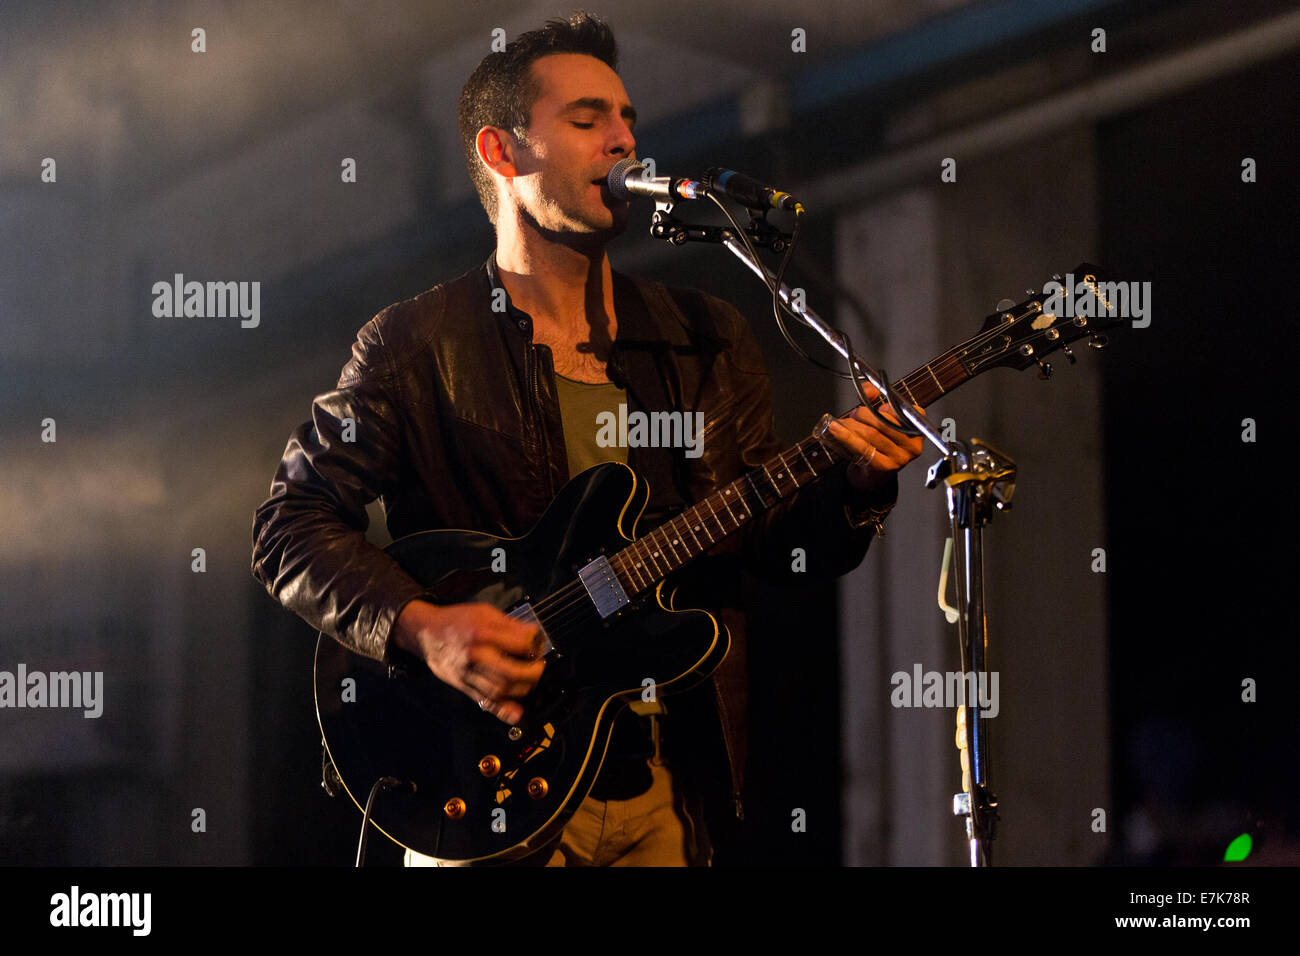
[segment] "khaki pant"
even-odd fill
[[[673,777],[667,765],[650,758],[653,785],[645,794],[626,800],[603,801],[587,797],[565,827],[558,842],[534,855],[522,864],[536,866],[545,858],[545,866],[669,866],[710,865],[707,843],[673,784]],[[456,865],[438,863],[434,858],[406,850],[405,866]]]

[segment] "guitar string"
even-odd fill
[[[553,620],[558,620],[558,616],[572,607],[582,607],[588,605],[586,589],[579,578],[563,586],[533,605],[533,610],[539,616],[546,615]],[[620,555],[627,551],[631,551],[636,545],[655,544],[650,539],[653,535],[674,521],[675,517],[630,544],[618,553]],[[735,528],[728,530],[715,512],[713,516],[722,534],[718,539],[710,539],[710,546],[738,530],[740,525]],[[659,571],[653,560],[648,563],[649,570],[653,572],[653,581],[661,580],[667,576]],[[816,439],[817,443],[830,460],[834,461],[837,456],[820,439]],[[787,449],[776,457],[787,472],[792,472],[790,464],[786,462],[784,457],[791,450]],[[678,568],[671,567],[676,558],[670,558],[665,554],[663,560],[670,567],[669,574]],[[766,469],[767,462],[745,474],[742,478],[747,477],[753,472]],[[788,493],[781,496],[772,506],[788,497]],[[814,478],[820,478],[821,474],[817,473],[814,468],[812,472]],[[717,491],[703,500],[707,500],[717,494]],[[658,553],[662,553],[665,549],[661,546]],[[704,525],[707,535],[707,518]],[[647,563],[643,560],[641,563],[644,568]],[[685,545],[685,549],[689,551],[689,545]],[[647,586],[641,590],[650,590]],[[745,522],[751,519],[748,515]],[[750,508],[751,516],[754,509]],[[692,507],[698,507],[701,502]],[[677,540],[681,540],[680,534]],[[615,555],[616,561],[619,556]]]
[[[901,378],[893,387],[903,387],[912,397],[917,390],[929,391],[929,383],[923,373],[927,372],[938,380],[939,371],[946,375],[953,365],[962,365],[957,353],[980,345],[1001,335],[1009,328],[1004,325],[978,333],[970,339],[942,353],[924,366],[914,370]],[[533,606],[535,614],[546,614],[555,623],[551,626],[562,627],[564,623],[559,616],[573,609],[580,609],[587,606],[587,593],[579,578],[556,590]],[[630,550],[638,544],[645,541],[664,526],[660,526],[623,549],[619,553]],[[735,532],[739,527],[728,532],[715,513],[715,520],[726,537]],[[835,456],[819,438],[818,442],[834,461]],[[662,575],[654,568],[658,581],[668,575]],[[784,464],[783,452],[777,458]],[[938,383],[942,392],[950,391]],[[665,556],[665,562],[671,565],[672,561]],[[673,568],[668,573],[677,569]],[[781,500],[788,496],[782,496]]]
[[[1027,313],[1009,324],[1004,324],[978,333],[973,337],[942,353],[925,365],[905,375],[895,386],[906,383],[915,376],[921,381],[925,381],[924,372],[927,368],[931,370],[941,369],[946,372],[954,363],[960,366],[961,360],[957,357],[962,351],[977,347],[1004,334],[1010,329],[1034,313]],[[1045,333],[1048,329],[1056,327],[1054,322],[1050,327],[1038,331]]]
[[[595,609],[580,579],[568,583],[534,605],[534,610],[540,619],[544,614],[547,619],[543,623],[547,630],[559,636],[559,631],[588,618]],[[720,540],[731,535],[752,518],[754,509],[748,506],[746,518],[729,531],[716,513],[714,519],[722,533],[717,539],[710,538],[710,546]],[[654,534],[682,516],[678,515],[638,539],[615,555],[615,559],[625,551],[629,551],[636,545],[647,541]],[[665,553],[663,561],[670,566],[669,574],[688,563],[691,558],[679,563],[676,568],[671,565],[680,559],[668,557]],[[775,457],[781,463],[785,471],[793,476],[793,470],[785,460],[788,450]],[[652,580],[657,583],[667,577],[652,562],[650,566],[655,576]],[[824,443],[817,439],[827,457],[833,461],[834,457],[826,448]],[[820,473],[810,467],[813,480],[820,478],[824,472]],[[788,497],[787,493],[781,495],[773,505],[765,505],[765,510]],[[766,464],[751,471],[765,470]],[[640,591],[650,591],[650,587],[642,586]],[[684,549],[689,550],[689,545],[683,544]],[[742,478],[749,476],[752,472],[747,472]],[[718,494],[716,490],[709,498]],[[682,541],[680,534],[676,540]],[[557,604],[562,598],[564,603]],[[811,482],[805,481],[805,486]],[[661,546],[660,553],[664,550]]]
[[[534,610],[552,614],[558,613],[564,610],[564,606],[554,607],[555,601],[561,598],[567,598],[571,593],[578,604],[584,603],[585,589],[579,578],[577,581],[571,582],[541,600],[534,606]],[[651,539],[655,533],[660,532],[671,548],[671,544],[662,530],[677,521],[688,512],[683,512],[668,521],[652,530],[647,534],[637,539],[613,556],[612,561],[618,561],[621,555],[633,550],[637,545],[648,544],[655,544]],[[720,538],[713,538],[709,533],[707,527],[707,519],[702,519],[702,524],[710,541],[710,546],[735,532],[744,522],[738,523],[736,528],[728,530],[715,512],[714,519],[718,526],[721,533]],[[785,471],[793,475],[793,470],[785,460],[785,456],[792,450],[788,449],[777,455],[775,460],[780,462]],[[654,581],[661,580],[667,576],[659,571],[653,560],[649,560],[649,568],[655,574]],[[670,558],[665,553],[662,561],[670,567],[669,574],[678,569],[671,565],[680,559]],[[682,545],[684,550],[689,552],[690,546],[680,534],[674,540]],[[789,496],[789,492],[783,494],[771,505],[764,504],[764,511]],[[754,471],[765,470],[768,463],[745,473],[742,478],[749,477]],[[746,523],[752,516],[753,510],[752,506],[747,506]],[[683,566],[698,555],[695,555],[685,561],[679,562],[678,567]],[[833,460],[833,456],[826,450],[824,444],[819,441],[828,457]],[[822,477],[812,468],[812,475],[814,479]],[[705,499],[706,501],[719,493],[716,491]],[[656,553],[664,553],[665,549],[661,546]],[[697,509],[702,502],[692,506],[692,510]],[[624,577],[628,577],[631,572],[624,570]],[[640,586],[640,590],[649,590],[648,586]],[[737,479],[734,483],[738,483],[742,479]],[[645,566],[644,559],[640,565]],[[796,482],[796,491],[799,487]],[[639,556],[633,552],[634,557]],[[700,551],[706,550],[700,547]],[[646,558],[651,557],[647,553]],[[570,605],[575,601],[569,601]]]
[[[579,579],[567,584],[556,590],[533,606],[534,613],[549,615],[553,620],[572,607],[584,607],[589,606],[585,587]],[[614,556],[614,560],[618,560],[619,556],[627,551],[631,551],[635,546],[644,542],[654,544],[649,539],[657,532],[662,532],[662,529],[682,517],[678,515],[651,531],[623,549]],[[750,520],[754,509],[749,506],[747,518],[735,528],[728,530],[719,517],[715,514],[714,519],[722,533],[719,538],[710,538],[710,546],[737,531],[739,527]],[[786,471],[793,475],[793,470],[785,460],[785,456],[790,450],[778,454],[777,459]],[[663,561],[670,566],[669,574],[686,564],[690,560],[682,562],[676,567],[671,567],[672,563],[680,559],[670,558],[665,555]],[[657,583],[668,575],[661,573],[651,560],[649,567],[655,575],[654,579]],[[818,440],[818,444],[822,447],[828,458],[834,461],[834,457],[826,447],[824,443]],[[788,497],[789,493],[781,495],[772,505],[766,505],[765,509],[773,506]],[[746,473],[743,477],[747,477],[754,471],[765,470],[766,464]],[[821,474],[812,469],[813,480],[820,478]],[[679,534],[675,540],[679,542],[685,541]],[[683,544],[683,549],[689,551],[689,544]],[[647,591],[651,588],[642,586],[640,590]],[[664,549],[661,546],[658,553],[662,553]],[[704,525],[707,537],[707,522]],[[717,494],[716,490],[710,497],[710,498]],[[562,599],[564,603],[557,605]],[[625,577],[628,572],[624,571]]]
[[[590,607],[585,587],[579,578],[563,586],[533,605],[533,610],[539,617],[545,614],[553,620],[558,620],[558,616],[573,607]],[[637,544],[655,544],[650,539],[654,534],[682,516],[678,515],[630,544],[613,557],[616,561],[625,551],[631,551]],[[745,520],[729,531],[715,512],[714,519],[722,533],[718,539],[710,538],[710,546],[722,539],[731,535],[752,518],[753,508],[748,506],[748,513]],[[793,475],[793,471],[789,463],[784,460],[791,448],[777,455],[775,460],[780,462],[785,471]],[[661,573],[652,559],[648,565],[654,576],[651,580],[658,581],[668,576],[664,573]],[[815,439],[829,460],[834,461],[837,456],[819,439]],[[678,568],[671,565],[679,559],[669,557],[664,553],[663,561],[671,569],[666,573],[670,574]],[[764,470],[769,462],[740,476],[744,478],[750,476],[753,472]],[[773,506],[788,497],[790,493],[783,494],[771,505],[765,505],[765,509]],[[814,479],[819,479],[823,475],[812,468],[812,475]],[[661,545],[657,553],[663,553],[664,549]],[[705,500],[714,497],[718,492],[716,491]],[[684,545],[684,550],[689,550],[690,545]],[[687,562],[681,562],[678,567],[684,566]],[[704,525],[707,535],[707,519]],[[640,590],[651,590],[648,586]],[[680,534],[676,540],[682,541]],[[641,565],[646,566],[644,560]],[[803,444],[802,440],[799,445]]]

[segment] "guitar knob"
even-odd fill
[[[1094,333],[1089,341],[1089,346],[1094,349],[1099,350],[1105,348],[1108,344],[1108,337],[1104,335]]]
[[[507,733],[508,739],[512,741],[517,741],[522,738],[523,732],[521,728],[517,726],[511,726]]]
[[[444,806],[444,813],[451,819],[460,819],[465,816],[467,808],[465,801],[458,797],[448,800]]]
[[[479,771],[485,777],[491,777],[495,776],[500,772],[501,764],[499,758],[494,755],[487,755],[482,758],[479,763]]]
[[[545,778],[536,777],[528,781],[527,790],[529,797],[535,800],[541,799],[546,796],[549,788]]]
[[[1077,360],[1069,346],[1066,345],[1061,348],[1062,353],[1064,354],[1071,364],[1076,364]]]
[[[1050,379],[1052,372],[1052,367],[1050,363],[1046,363],[1041,358],[1036,360],[1040,370],[1038,377],[1042,380],[1046,380]]]

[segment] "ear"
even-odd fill
[[[518,174],[516,162],[517,141],[511,132],[492,126],[485,126],[479,131],[475,142],[476,150],[481,160],[493,171],[506,178],[513,178]]]

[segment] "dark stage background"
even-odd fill
[[[1253,862],[1300,863],[1296,722],[1287,688],[1296,672],[1287,462],[1295,407],[1300,22],[1291,3],[1060,2],[703,3],[726,30],[694,31],[700,3],[604,4],[624,53],[621,76],[641,115],[637,149],[667,173],[727,164],[800,195],[812,212],[788,279],[896,378],[974,332],[996,305],[1085,260],[1154,287],[1151,326],[1117,331],[1103,353],[1079,346],[1049,384],[1004,370],[979,379],[929,412],[1008,451],[1023,468],[1016,506],[990,532],[989,602],[1004,701],[994,728],[993,782],[1004,802],[999,862],[1023,865],[1215,865],[1234,836],[1252,834]],[[7,4],[0,14],[0,462],[0,669],[104,671],[104,715],[0,708],[0,865],[349,865],[360,814],[322,792],[310,673],[315,633],[265,594],[249,574],[250,525],[290,433],[337,378],[357,329],[377,311],[484,261],[494,238],[466,178],[455,133],[454,98],[500,26],[510,38],[568,10],[543,4],[339,3]],[[950,712],[892,708],[890,673],[956,668],[954,637],[933,606],[945,515],[938,495],[920,488],[931,451],[904,474],[903,500],[861,569],[843,584],[790,592],[751,586],[752,751],[744,826],[719,865],[962,865],[964,846],[948,805],[958,785]],[[791,443],[846,398],[829,376],[800,364],[774,329],[761,287],[722,249],[655,245],[645,204],[609,252],[614,268],[724,295],[749,317],[771,368],[778,435]],[[261,282],[261,323],[153,317],[151,285],[173,277]],[[399,848],[374,838],[370,864],[400,865]],[[341,158],[357,158],[357,183],[339,182]],[[189,51],[194,26],[207,28],[207,53]],[[957,182],[939,180],[946,157],[957,159]],[[791,830],[792,808],[806,810],[807,832]],[[41,181],[44,159],[57,160],[57,182]],[[1106,573],[1091,571],[1094,548],[1106,549]],[[372,507],[372,538],[384,542],[382,514]],[[1256,681],[1258,702],[1242,701],[1242,680]],[[792,51],[793,29],[807,31],[807,52]],[[1244,157],[1256,160],[1257,181],[1242,181]]]

